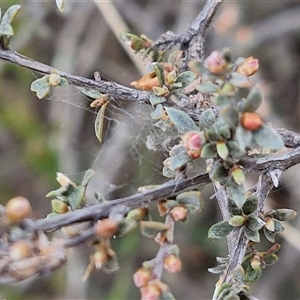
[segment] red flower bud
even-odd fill
[[[218,74],[222,73],[225,69],[227,64],[226,60],[225,60],[219,51],[213,51],[206,59],[204,64],[207,69],[212,73],[214,74]]]
[[[261,117],[258,113],[252,112],[245,112],[242,116],[240,121],[243,127],[248,130],[251,131],[255,131],[259,129],[263,125],[263,121]]]
[[[182,136],[183,147],[184,147],[187,153],[190,157],[194,159],[200,157],[202,147],[205,142],[205,138],[203,134],[200,132],[195,131],[191,131],[189,132],[188,132]]]

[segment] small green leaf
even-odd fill
[[[225,297],[221,297],[218,299],[223,300],[239,300],[242,298],[238,297],[240,296],[236,294],[235,291],[231,291],[227,294],[223,296]]]
[[[248,77],[245,76],[237,73],[232,73],[229,82],[230,83],[235,86],[237,87],[244,88],[248,88],[252,85],[251,84],[249,80]]]
[[[255,281],[260,278],[260,277],[262,273],[262,272],[261,268],[255,269],[257,270],[252,269],[252,267],[250,266],[246,269],[245,274],[245,281],[250,283]]]
[[[97,114],[97,116],[95,120],[95,126],[94,124],[95,134],[96,136],[101,143],[102,139],[103,129],[104,124],[105,112],[107,106],[109,102],[109,100],[102,105]]]
[[[227,265],[226,264],[222,264],[211,268],[208,268],[208,271],[213,274],[219,274],[223,273],[226,268]]]
[[[48,79],[49,81],[49,75],[47,75],[43,77],[36,80],[31,83],[31,91],[36,92],[40,89],[46,86],[49,86]]]
[[[227,147],[226,143],[222,141],[223,142],[217,142],[216,147],[217,153],[223,160],[227,160],[229,153],[228,147]]]
[[[178,206],[179,203],[175,200],[167,200],[165,204],[166,209],[169,210],[170,210],[176,206]]]
[[[61,80],[59,84],[60,87],[66,86],[68,83],[67,79],[62,77],[61,76]]]
[[[227,183],[229,175],[228,172],[228,170],[221,164],[218,165],[214,165],[211,169],[209,173],[210,179],[216,182],[218,182],[222,185],[224,185]]]
[[[63,11],[65,6],[66,0],[56,0],[56,4],[58,8],[61,12]]]
[[[274,236],[275,238],[276,233],[269,230],[265,227],[263,227],[263,230],[264,234],[267,239],[268,240],[273,243],[275,242]]]
[[[216,147],[216,143],[212,142],[208,143],[206,143],[202,148],[201,153],[201,157],[204,158],[209,158],[216,157],[217,153]]]
[[[245,180],[245,176],[243,170],[238,167],[234,167],[232,171],[231,170],[231,175],[234,181],[239,185],[243,184]]]
[[[172,170],[166,165],[164,165],[162,172],[163,176],[169,178],[175,178],[175,177],[177,173],[176,171]]]
[[[182,152],[174,156],[170,157],[169,164],[170,165],[168,165],[171,170],[177,170],[181,168],[187,164],[191,159],[186,152]]]
[[[202,130],[206,129],[210,127],[215,123],[216,119],[215,113],[214,112],[212,108],[209,108],[202,112],[199,118],[199,125]]]
[[[248,197],[247,197],[245,202],[243,206],[242,205],[242,210],[245,215],[249,215],[255,211],[257,209],[258,205],[258,199],[256,195],[252,195]]]
[[[249,215],[248,217],[247,224],[246,226],[250,229],[254,231],[256,231],[262,228],[264,225],[263,221],[260,220],[259,217],[257,217],[253,215]]]
[[[182,89],[183,87],[181,82],[175,82],[169,86],[169,90],[172,91],[176,90],[177,89]]]
[[[199,84],[196,88],[200,93],[209,94],[215,93],[218,92],[219,88],[217,85],[211,82],[206,82],[208,83],[203,83]]]
[[[56,197],[60,199],[61,201],[62,197],[65,201],[66,199],[66,195],[68,192],[69,188],[65,187],[61,187],[55,190],[53,190],[47,193],[46,196],[47,198],[52,197]]]
[[[48,85],[49,86],[45,86],[39,89],[36,93],[36,94],[39,99],[41,99],[45,97],[50,93],[51,89],[52,88]]]
[[[216,131],[215,128],[209,128],[211,129],[206,129],[205,131],[205,135],[207,139],[208,140],[214,142],[216,142],[220,140],[221,138]]]
[[[92,177],[94,176],[96,172],[93,170],[92,169],[88,169],[85,173],[84,177],[81,184],[84,186],[88,186],[87,185]]]
[[[150,93],[150,97],[149,100],[151,104],[152,105],[154,106],[158,104],[162,103],[166,101],[166,98],[162,96],[157,96],[156,94],[152,93]]]
[[[272,254],[268,256],[267,256],[263,259],[265,266],[269,266],[277,262],[278,260],[278,256],[276,254]]]
[[[200,75],[206,72],[208,72],[207,68],[203,65],[203,63],[197,60],[192,60],[194,61],[189,61],[188,64],[188,68],[189,66],[190,70],[197,74],[201,74]]]
[[[236,215],[232,217],[231,217],[228,222],[231,225],[235,227],[239,227],[243,225],[245,223],[246,219],[244,216]]]
[[[260,238],[259,231],[257,230],[252,230],[247,227],[245,227],[245,236],[250,240],[254,242],[258,243],[260,242]]]
[[[235,227],[229,224],[228,221],[221,221],[211,226],[208,232],[208,238],[215,238],[219,239],[223,237],[228,235]]]
[[[181,83],[183,88],[191,84],[196,78],[196,74],[190,71],[187,71],[183,72],[176,78],[175,83]]]
[[[162,118],[164,116],[165,112],[162,105],[160,104],[158,104],[151,112],[151,117],[153,120],[157,120]]]
[[[97,99],[101,97],[102,95],[103,94],[98,91],[94,89],[83,87],[76,87],[81,93],[93,99]]]
[[[199,191],[187,191],[189,192],[184,192],[176,196],[176,201],[180,204],[186,206],[186,207],[190,213],[193,213],[197,211],[201,211],[203,204],[203,200],[202,193]]]
[[[227,208],[228,206],[228,211],[229,211],[231,215],[242,215],[242,211],[235,203],[231,198],[228,198],[228,203]]]
[[[45,76],[36,80],[32,82],[31,87],[31,91],[36,92],[37,97],[40,99],[44,98],[46,96],[50,93],[51,89],[50,85],[49,84],[49,75],[45,75]]]
[[[233,53],[232,49],[231,49],[227,47],[226,47],[222,49],[221,54],[224,59],[229,63],[232,62],[233,57]]]
[[[275,209],[277,210],[272,210],[267,212],[267,214],[272,216],[274,218],[280,221],[285,221],[292,220],[297,214],[298,213],[291,209]]]
[[[220,107],[221,108],[225,108],[229,107],[229,104],[230,106],[232,100],[230,99],[232,98],[223,95],[219,95],[221,96],[212,97],[212,101],[214,104],[215,105]]]
[[[233,181],[231,181],[227,188],[229,196],[235,203],[239,208],[241,208],[245,202],[246,194],[245,188],[244,185],[240,185],[236,183]]]
[[[230,96],[234,96],[237,90],[237,88],[228,82],[225,82],[221,89],[220,93],[221,95]]]
[[[68,201],[72,210],[75,210],[81,207],[82,204],[85,200],[85,187],[83,186],[78,186],[76,187],[71,189],[70,192],[67,197],[68,199]]]
[[[276,219],[273,219],[274,223],[274,231],[275,233],[279,233],[283,232],[284,228],[284,227],[281,222]]]
[[[246,153],[241,149],[241,148],[238,142],[230,140],[226,142],[229,152],[230,155],[234,160],[239,159]]]
[[[156,62],[155,62],[153,63],[152,63],[154,71],[155,71],[156,75],[156,76],[161,87],[163,87],[165,82],[164,75],[164,69],[160,63]]]
[[[215,127],[217,133],[221,138],[222,140],[226,140],[230,139],[231,135],[231,131],[228,125],[223,123],[222,125],[221,121],[218,125],[218,123],[215,123],[213,127]]]
[[[115,235],[118,237],[123,237],[125,236],[134,230],[137,226],[137,222],[134,220],[129,218],[127,219],[128,218],[124,219],[119,222],[119,226],[117,231]]]
[[[238,266],[234,269],[233,278],[238,281],[241,282],[243,281],[245,274],[245,272],[244,268],[240,265],[236,265]]]
[[[140,230],[142,235],[146,237],[153,238],[160,232],[163,232],[168,230],[169,229],[169,225],[160,222],[150,221],[140,221]]]
[[[273,151],[276,151],[282,149],[284,145],[283,141],[281,137],[278,133],[278,132],[271,128],[266,126],[263,126],[257,130],[253,132],[253,137],[255,142],[260,146],[264,148],[267,148]]]
[[[119,265],[118,261],[117,256],[116,254],[109,256],[107,260],[104,264],[102,268],[103,271],[107,273],[109,273],[117,271],[119,269]]]
[[[12,26],[9,24],[5,24],[1,26],[0,31],[0,37],[3,36],[9,36],[9,37],[14,35],[14,31]]]
[[[99,191],[95,190],[94,191],[94,196],[96,200],[100,203],[102,203],[106,202],[106,199],[104,197]]]
[[[183,52],[184,51],[178,50],[176,50],[172,52],[171,53],[168,58],[168,63],[172,64],[173,65],[178,66],[182,56]]]
[[[227,108],[225,108],[222,112],[222,116],[224,120],[229,126],[231,128],[233,128],[237,126],[239,119],[239,115],[236,108],[231,106]]]
[[[16,15],[19,11],[21,7],[20,5],[14,5],[9,7],[3,16],[1,20],[0,27],[0,36],[6,35],[7,36],[13,36],[14,34],[13,28],[12,28],[10,24],[13,20]]]
[[[246,99],[243,99],[238,102],[238,106],[239,112],[243,113],[244,112],[254,112],[258,109],[262,102],[262,95],[258,87],[255,87],[251,89]]]
[[[240,147],[243,152],[246,148],[250,148],[252,146],[252,142],[253,138],[252,132],[245,129],[241,126],[239,126],[236,128],[236,132],[235,137],[240,146]]]
[[[183,111],[175,109],[175,108],[168,107],[164,107],[172,123],[173,123],[180,133],[184,133],[190,131],[196,131],[198,130],[198,126],[196,126],[195,122],[185,113]]]
[[[53,199],[52,201],[51,199],[51,204],[53,212],[57,213],[58,214],[66,213],[68,211],[68,207],[66,203],[62,201],[57,199]]]

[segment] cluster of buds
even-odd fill
[[[168,91],[166,87],[173,83],[177,76],[177,69],[174,65],[167,63],[153,63],[153,71],[143,76],[137,81],[131,82],[131,85],[138,89],[149,91],[154,91],[158,95],[164,95]]]

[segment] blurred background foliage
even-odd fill
[[[90,99],[84,98],[73,86],[57,89],[47,100],[38,100],[30,90],[30,85],[39,75],[0,60],[0,203],[5,204],[7,200],[16,195],[22,195],[31,200],[35,218],[45,217],[51,210],[49,199],[45,198],[45,194],[58,186],[55,180],[55,172],[59,170],[79,182],[87,168],[93,168],[97,173],[90,185],[87,199],[93,204],[93,191],[97,188],[108,200],[134,193],[138,186],[162,182],[161,170],[165,152],[148,151],[145,144],[149,135],[158,136],[159,132],[154,129],[149,114],[149,108],[129,101],[109,104],[106,117],[104,141],[101,145],[94,135],[93,123],[97,112],[89,107]],[[94,71],[99,71],[104,80],[110,79],[127,86],[146,72],[137,57],[124,51],[122,43],[113,32],[127,29],[136,34],[143,33],[154,40],[168,30],[178,33],[183,32],[189,23],[203,7],[205,1],[152,1],[148,0],[116,1],[67,1],[65,12],[60,14],[53,1],[10,1],[0,2],[3,12],[12,4],[21,4],[22,8],[14,22],[15,34],[11,42],[11,49],[39,61],[74,74],[92,78]],[[273,123],[277,126],[299,131],[300,122],[300,4],[296,1],[225,1],[218,12],[211,27],[207,30],[206,54],[229,45],[237,56],[254,56],[260,60],[260,71],[253,80],[258,83],[264,95],[264,102],[260,110],[265,120]],[[136,230],[127,237],[113,242],[113,247],[118,254],[121,269],[113,274],[105,274],[101,271],[93,271],[87,282],[81,284],[81,279],[88,264],[91,251],[86,245],[70,250],[69,261],[65,267],[48,276],[37,277],[12,286],[1,288],[0,299],[139,299],[139,293],[132,283],[132,273],[143,261],[153,258],[158,248],[154,241],[142,238]],[[183,269],[178,275],[167,275],[163,278],[170,286],[177,299],[210,299],[217,277],[207,272],[207,268],[215,266],[215,256],[226,254],[225,241],[217,242],[207,239],[207,229],[221,217],[210,186],[204,189],[205,204],[203,212],[192,216],[187,224],[177,224],[175,241],[180,246]],[[252,286],[252,292],[260,299],[300,299],[300,276],[299,269],[300,247],[299,231],[288,230],[283,237],[276,238],[282,245],[278,263],[264,271],[261,280]],[[280,187],[270,194],[268,205],[272,207],[288,207],[300,212],[299,166],[295,166],[283,176]],[[299,228],[299,217],[291,223],[295,228]],[[266,250],[270,245],[266,241],[260,246]],[[249,186],[254,182],[255,177],[250,177]],[[291,245],[290,240],[299,242]]]

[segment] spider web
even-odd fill
[[[91,108],[90,104],[93,100],[79,92],[73,85],[67,88],[60,88],[58,92],[53,93],[49,99],[53,110],[61,114],[61,110],[55,106],[63,104],[70,117],[60,119],[62,128],[71,128],[75,125],[78,129],[73,137],[69,131],[65,133],[70,145],[75,148],[76,152],[78,170],[64,173],[71,178],[80,182],[86,169],[92,168],[96,173],[89,185],[87,193],[88,199],[93,199],[95,190],[108,199],[134,194],[139,186],[162,183],[168,179],[162,176],[162,162],[167,156],[176,135],[171,131],[162,131],[150,117],[151,107],[145,104],[140,104],[129,101],[110,101],[105,111],[103,134],[103,142],[98,141],[94,131],[94,125],[98,109]],[[66,152],[61,155],[66,157]],[[65,148],[60,151],[65,152]]]

